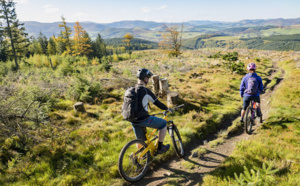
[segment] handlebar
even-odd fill
[[[152,116],[159,115],[161,114],[165,116],[171,111],[167,110],[165,111],[160,113],[152,114]],[[180,105],[172,109],[172,110],[176,111],[180,109],[179,108],[183,107],[185,105],[183,104],[181,105]]]

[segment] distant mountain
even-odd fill
[[[300,18],[290,19],[284,19],[280,18],[278,19],[268,19],[248,20],[244,20],[237,22],[230,22],[208,21],[194,20],[185,22],[184,25],[185,32],[184,37],[186,39],[195,37],[200,35],[209,34],[221,34],[225,35],[228,34],[230,35],[245,34],[244,30],[251,36],[251,32],[255,33],[257,37],[257,32],[263,32],[263,30],[270,29],[277,27],[287,27],[293,25],[300,25]],[[161,39],[161,35],[159,31],[162,30],[162,26],[166,24],[169,25],[180,25],[183,23],[161,23],[150,21],[142,21],[138,20],[134,21],[121,21],[110,23],[81,22],[82,27],[88,32],[94,40],[99,32],[103,38],[110,38],[121,37],[127,33],[133,34],[136,38],[140,38],[157,42]],[[43,23],[31,21],[24,21],[27,34],[37,37],[40,31],[41,32],[48,37],[59,34],[60,30],[59,26],[60,22],[48,23]],[[67,23],[73,30],[74,23]],[[260,30],[254,29],[248,29],[251,27],[260,27]],[[277,31],[271,31],[270,35],[274,34],[278,34]],[[270,25],[274,27],[265,27]]]
[[[116,22],[105,24],[106,25],[110,27],[119,28],[134,28],[136,27],[149,28],[147,29],[159,27],[164,25],[166,23],[159,23],[151,21],[142,21],[136,20],[138,21],[122,21]]]

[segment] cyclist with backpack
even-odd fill
[[[165,145],[163,143],[167,130],[166,125],[167,127],[167,123],[164,119],[154,116],[150,116],[148,112],[148,106],[149,102],[151,102],[158,107],[163,110],[168,110],[172,112],[174,111],[169,108],[164,104],[157,99],[157,98],[146,86],[148,83],[150,78],[153,74],[147,69],[140,69],[137,73],[138,82],[135,86],[128,88],[125,92],[124,98],[124,102],[122,108],[122,114],[125,120],[130,121],[132,125],[136,138],[139,139],[146,140],[144,128],[146,127],[155,128],[159,129],[158,137],[158,141],[159,141],[158,145],[157,154],[162,154],[169,150],[170,146],[169,144]]]
[[[245,112],[250,103],[250,101],[254,100],[257,104],[257,116],[259,117],[263,116],[262,115],[260,108],[260,94],[263,90],[263,85],[261,77],[256,74],[256,64],[254,63],[249,63],[247,67],[247,69],[249,73],[244,76],[241,82],[240,89],[240,94],[243,99],[243,108],[241,112],[241,117],[240,122],[244,123],[244,118]]]

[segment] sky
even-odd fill
[[[78,22],[89,21],[99,23],[108,23],[125,20],[139,20],[161,22],[183,22],[191,20],[201,20],[220,21],[233,22],[248,19],[261,19],[284,18],[300,18],[300,0],[14,0],[16,3],[16,10],[19,21],[60,22],[62,14],[65,17],[67,22],[71,22],[80,21]]]

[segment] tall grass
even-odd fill
[[[116,61],[110,64],[112,69],[107,72],[98,59],[89,59],[82,57],[65,56],[67,57],[51,56],[53,69],[48,65],[48,56],[34,56],[28,59],[19,72],[15,73],[4,69],[1,83],[1,87],[14,86],[24,89],[36,85],[55,88],[58,92],[52,96],[56,101],[47,116],[48,125],[43,128],[36,127],[33,134],[43,140],[30,143],[25,153],[20,151],[12,145],[18,139],[6,141],[6,136],[0,136],[0,145],[7,144],[7,149],[0,149],[0,157],[9,156],[9,162],[0,163],[0,184],[31,185],[99,185],[118,184],[122,183],[119,177],[117,167],[118,156],[121,149],[127,142],[135,138],[131,125],[122,119],[121,112],[122,100],[125,89],[135,81],[134,73],[139,68],[144,67],[163,77],[168,77],[171,91],[178,91],[187,107],[180,112],[171,116],[178,126],[185,145],[195,138],[202,138],[207,135],[218,130],[222,122],[238,112],[241,105],[238,89],[242,75],[233,74],[220,67],[209,68],[210,61],[202,51],[193,51],[187,52],[179,59],[169,58],[153,50],[137,52],[134,60]],[[74,112],[72,106],[77,100],[85,102],[87,113],[79,114]],[[166,155],[158,157],[158,161],[162,161],[174,155],[174,151],[170,150]],[[259,63],[267,65],[261,69],[266,70],[269,61]],[[150,112],[155,112],[159,110],[153,106]],[[171,139],[166,137],[166,143],[171,143]],[[160,99],[166,104],[166,98]],[[239,56],[243,59],[247,56]]]
[[[232,155],[225,160],[226,161],[210,175],[204,177],[204,185],[228,185],[235,184],[242,185],[246,184],[267,185],[296,185],[300,183],[300,144],[299,140],[300,134],[300,100],[299,96],[300,90],[300,69],[295,67],[296,63],[292,60],[288,61],[282,61],[278,65],[286,71],[284,81],[272,96],[270,107],[271,107],[268,120],[264,123],[258,135],[250,140],[240,142]],[[251,179],[246,179],[245,174],[250,171],[255,173]],[[266,165],[270,166],[268,175],[263,174],[266,170]],[[262,178],[268,178],[267,180]]]

